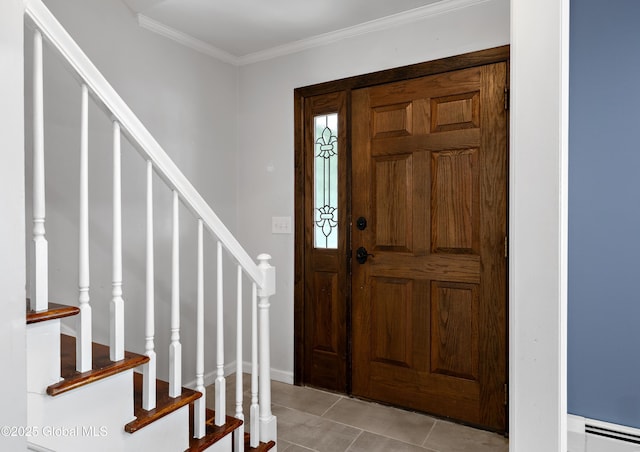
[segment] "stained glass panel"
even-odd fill
[[[338,244],[338,121],[338,113],[326,114],[314,117],[314,203],[315,223],[314,244],[316,248],[331,249],[337,249]]]

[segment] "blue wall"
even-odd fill
[[[640,428],[640,0],[571,0],[570,36],[569,227],[568,413]]]

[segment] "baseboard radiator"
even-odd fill
[[[608,423],[606,426],[598,425],[593,425],[589,420],[585,424],[585,433],[622,441],[628,443],[640,445],[640,434],[624,431],[625,429]]]
[[[578,447],[576,442],[573,443],[575,448],[569,450],[576,450],[580,451],[589,450],[583,448],[586,443],[587,435],[612,440],[619,441],[621,448],[615,450],[634,451],[640,451],[640,429],[613,423],[581,417],[576,415],[569,414],[567,418],[568,434],[579,435],[583,442],[583,447]]]

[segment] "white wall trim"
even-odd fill
[[[367,22],[347,28],[286,44],[262,51],[249,54],[238,58],[238,65],[244,65],[259,62],[325,45],[349,38],[412,23],[421,20],[486,2],[490,0],[444,0],[435,3]]]
[[[511,89],[509,251],[510,354],[509,365],[510,390],[509,398],[510,452],[563,452],[567,450],[567,244],[568,142],[567,138],[568,110],[568,76],[569,0],[511,0]],[[539,34],[540,23],[545,23],[545,33]]]
[[[187,47],[232,65],[238,65],[238,58],[231,54],[194,37],[141,14],[137,14],[137,19],[139,26],[153,32],[177,42]]]
[[[567,431],[572,433],[576,433],[584,435],[585,433],[586,418],[579,416],[568,414],[567,417]]]
[[[211,385],[215,383],[216,373],[215,369],[214,371],[209,372],[204,375],[204,386],[206,387]],[[183,382],[183,386],[190,389],[195,390],[196,386],[196,378],[188,382],[184,383]],[[228,370],[230,366],[229,363],[225,368],[225,376],[229,375]]]
[[[7,364],[0,375],[0,398],[4,407],[0,410],[0,426],[28,426],[27,395],[26,325],[25,319],[26,247],[25,231],[30,227],[25,223],[25,176],[24,97],[25,93],[24,58],[24,2],[19,0],[0,1],[0,73],[0,140],[2,144],[2,163],[0,167],[0,204],[3,216],[0,222],[0,248],[2,255],[0,262],[0,286],[2,315],[0,319],[0,355]],[[28,445],[25,437],[2,436],[2,450],[24,451]]]
[[[278,381],[284,383],[294,385],[294,377],[293,372],[290,372],[271,368],[271,374],[272,380]],[[248,362],[244,364],[249,364]]]
[[[137,14],[138,24],[142,27],[209,56],[216,58],[226,63],[238,66],[246,65],[279,57],[303,51],[312,48],[322,46],[345,39],[412,23],[417,21],[484,3],[491,0],[443,0],[438,2],[343,29],[300,40],[242,56],[236,56],[183,32],[166,25],[143,14]]]
[[[290,372],[272,368],[271,371],[271,377],[272,381],[277,381],[288,384],[293,384],[294,380],[293,372]],[[225,365],[224,370],[225,378],[230,378],[236,373],[236,361],[234,361]],[[204,382],[205,386],[209,386],[215,383],[215,370],[214,370],[204,375]],[[243,373],[250,374],[251,372],[251,362],[243,361]],[[195,389],[196,385],[196,380],[194,379],[184,384],[184,386],[191,389]]]

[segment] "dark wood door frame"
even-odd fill
[[[346,93],[347,111],[347,129],[351,126],[351,90],[416,78],[456,70],[509,61],[510,49],[508,45],[494,48],[412,65],[299,88],[294,90],[295,178],[294,186],[295,192],[294,208],[295,215],[294,238],[295,247],[294,260],[294,384],[303,385],[304,353],[305,274],[304,237],[305,149],[304,143],[305,117],[304,107],[306,98],[314,96],[342,91]],[[346,152],[350,155],[351,140],[348,135]],[[350,318],[350,294],[347,301],[347,311]],[[350,181],[346,181],[350,190]]]

